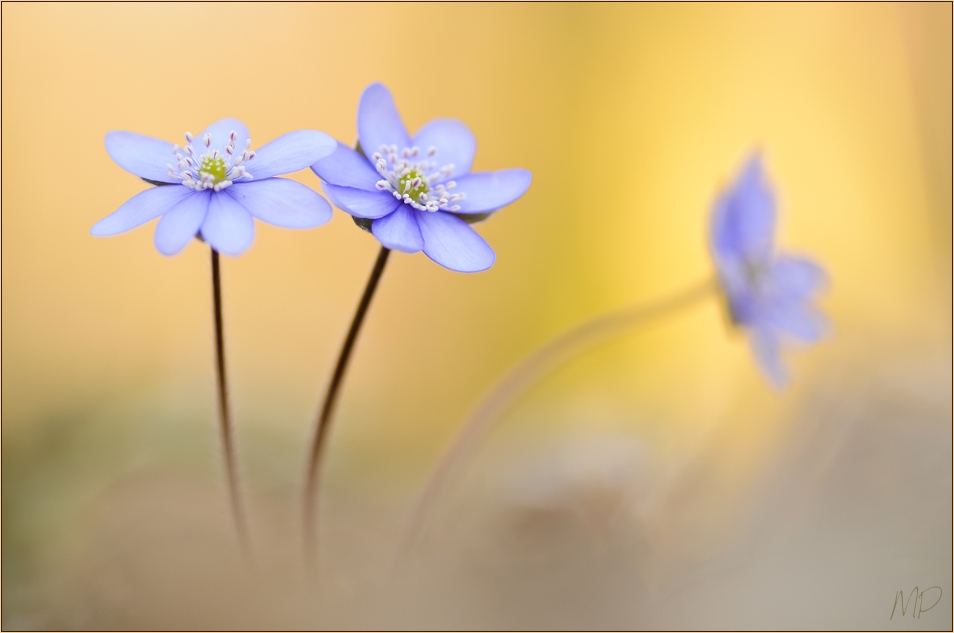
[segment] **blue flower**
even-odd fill
[[[186,145],[182,147],[154,138],[126,131],[108,132],[105,141],[107,153],[122,169],[159,186],[137,194],[112,214],[94,225],[90,233],[96,236],[107,236],[125,232],[162,215],[155,232],[155,246],[164,255],[174,255],[183,249],[193,237],[200,236],[217,251],[235,256],[245,251],[254,239],[254,217],[274,225],[289,228],[312,228],[327,222],[332,216],[330,205],[318,194],[302,184],[275,176],[300,170],[335,151],[335,140],[324,133],[312,130],[291,131],[253,152],[247,127],[238,120],[226,118],[211,125],[197,138],[186,132]]]
[[[493,172],[470,173],[477,142],[465,124],[455,119],[435,119],[424,125],[412,138],[405,129],[388,88],[376,82],[366,88],[359,101],[357,125],[361,153],[339,142],[333,154],[316,162],[312,168],[323,181],[323,190],[334,204],[363,223],[384,247],[408,253],[423,251],[430,259],[451,270],[462,272],[477,272],[490,268],[495,260],[495,251],[468,225],[519,199],[531,184],[531,173],[524,169],[510,169]]]
[[[774,386],[781,388],[789,378],[780,356],[781,343],[788,338],[814,344],[823,334],[827,324],[825,319],[810,303],[828,280],[822,267],[807,258],[777,253],[775,249],[776,205],[774,194],[765,179],[760,155],[756,154],[748,162],[733,185],[723,192],[716,203],[711,226],[710,246],[733,322],[747,332],[756,358],[763,372]]]

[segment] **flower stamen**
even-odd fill
[[[255,153],[251,148],[251,140],[247,139],[245,149],[236,155],[235,143],[237,139],[236,131],[231,131],[224,153],[216,149],[210,149],[213,140],[211,134],[205,134],[201,139],[206,151],[199,156],[192,144],[194,136],[187,131],[185,135],[187,143],[183,149],[174,144],[173,153],[177,159],[177,165],[168,164],[169,176],[181,180],[182,184],[198,191],[209,189],[217,192],[226,188],[239,179],[250,179],[254,177],[247,171],[247,163],[254,158]]]
[[[416,146],[399,149],[396,145],[383,145],[370,158],[381,178],[375,185],[378,190],[391,192],[394,197],[420,211],[435,212],[439,210],[450,211],[460,211],[460,206],[454,203],[464,199],[465,193],[449,193],[457,184],[453,181],[435,184],[449,177],[453,173],[454,165],[450,164],[439,167],[436,161],[428,160],[438,151],[432,145],[425,152],[427,158],[418,160],[422,152],[420,148]]]

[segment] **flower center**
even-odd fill
[[[429,159],[436,153],[436,148],[432,147],[428,149],[425,156],[420,158],[421,152],[419,147],[402,148],[399,153],[397,145],[384,145],[370,157],[382,179],[375,184],[379,190],[390,192],[398,199],[418,210],[433,212],[440,210],[449,211],[458,211],[461,207],[454,203],[466,197],[464,193],[450,193],[457,186],[455,181],[439,183],[437,182],[450,176],[454,168],[453,163],[438,168],[437,162]]]
[[[206,149],[201,155],[193,146],[194,136],[188,131],[185,135],[187,143],[184,148],[174,145],[173,152],[177,159],[177,165],[168,164],[169,176],[181,180],[182,184],[198,191],[209,189],[217,192],[229,186],[237,179],[252,179],[252,175],[247,170],[247,164],[255,157],[255,153],[251,148],[251,139],[247,140],[245,149],[237,156],[235,148],[236,134],[233,130],[229,135],[229,140],[223,152],[211,148],[212,137],[209,133],[203,137],[201,145]]]
[[[416,169],[411,169],[405,174],[399,177],[397,190],[403,193],[407,193],[411,199],[420,199],[420,195],[426,195],[430,190],[426,178],[421,172]]]
[[[202,159],[199,171],[199,176],[203,178],[211,176],[213,185],[223,182],[226,178],[228,169],[225,160],[220,157],[215,157],[207,156]]]
[[[770,266],[768,262],[757,260],[752,260],[746,259],[743,264],[743,268],[746,280],[750,286],[757,288],[761,288],[768,276]]]

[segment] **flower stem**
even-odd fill
[[[491,428],[493,422],[503,413],[528,389],[554,369],[577,354],[624,333],[635,326],[651,322],[663,316],[691,306],[718,289],[714,279],[707,280],[650,305],[638,305],[598,316],[571,329],[544,344],[522,360],[493,387],[474,410],[448,449],[444,452],[422,491],[408,519],[397,555],[396,563],[409,553],[417,537],[424,518],[434,499],[454,467],[472,451],[480,438]]]
[[[390,253],[390,249],[382,246],[342,347],[317,421],[306,474],[303,504],[304,516],[304,539],[306,563],[310,569],[316,570],[315,526],[316,522],[317,495],[323,446],[328,434],[336,401],[355,342]]]
[[[219,253],[212,247],[211,252],[215,331],[216,335],[216,374],[217,378],[219,419],[225,463],[233,516],[242,550],[248,560],[252,561],[250,541],[239,487],[233,434],[228,399],[228,391],[225,367],[222,307]]]

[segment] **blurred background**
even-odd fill
[[[850,628],[951,630],[952,575],[952,10],[950,4],[729,5],[431,4],[3,4],[2,9],[2,623],[3,629],[494,628]],[[527,167],[535,176],[527,196],[477,228],[498,253],[495,267],[476,276],[451,273],[421,255],[393,255],[353,358],[328,451],[320,517],[321,582],[307,583],[300,548],[300,484],[314,413],[379,246],[340,212],[321,229],[290,232],[259,223],[251,251],[223,262],[227,354],[241,470],[258,568],[245,568],[230,519],[216,429],[209,254],[199,241],[171,259],[152,247],[154,223],[110,239],[93,238],[88,229],[146,186],[111,162],[102,143],[107,130],[130,130],[175,142],[226,115],[245,121],[256,147],[288,131],[312,127],[353,143],[358,97],[373,80],[389,86],[410,131],[436,116],[463,119],[479,139],[475,170]],[[716,297],[581,355],[539,383],[506,413],[436,503],[410,556],[394,558],[401,528],[428,473],[474,406],[501,374],[546,340],[595,315],[667,295],[712,275],[705,230],[714,197],[755,149],[761,149],[779,198],[781,248],[810,255],[825,265],[833,282],[820,302],[833,327],[822,344],[787,356],[794,380],[779,394],[760,377],[743,336],[731,331]],[[897,593],[939,586],[943,595],[933,610],[890,617]],[[314,173],[292,177],[318,189]]]

